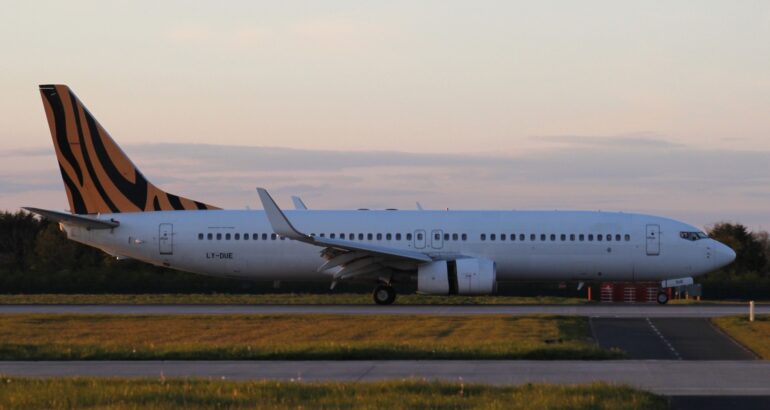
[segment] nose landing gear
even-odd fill
[[[381,284],[374,288],[373,295],[373,299],[376,304],[381,305],[390,305],[395,301],[396,297],[396,293],[394,289],[389,285],[385,284]]]

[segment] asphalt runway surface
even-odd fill
[[[39,313],[125,314],[161,315],[170,314],[341,314],[470,315],[501,314],[506,315],[524,315],[541,314],[572,315],[596,317],[625,318],[705,318],[732,315],[748,314],[748,304],[653,305],[633,304],[550,305],[394,305],[388,306],[366,305],[110,305],[0,305],[0,314]],[[756,305],[756,314],[770,314],[770,305]]]
[[[755,360],[756,356],[713,325],[705,318],[591,318],[590,322],[594,338],[602,348],[618,348],[626,352],[630,359],[685,360]]]
[[[0,362],[0,374],[25,377],[96,376],[119,377],[185,377],[244,380],[323,381],[366,381],[416,379],[459,381],[500,385],[519,385],[529,383],[580,384],[601,381],[626,384],[665,395],[699,396],[703,395],[720,396],[770,396],[770,361],[662,361],[630,360],[608,361],[530,361],[526,360],[506,361],[411,361],[395,360],[391,361],[58,361]]]

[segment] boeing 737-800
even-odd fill
[[[394,302],[393,282],[415,282],[418,293],[434,295],[481,295],[495,293],[498,281],[528,280],[627,281],[663,281],[663,285],[692,283],[692,278],[732,263],[735,253],[694,226],[664,217],[630,213],[567,211],[312,210],[281,210],[266,190],[257,188],[264,210],[224,210],[206,203],[167,193],[149,182],[66,85],[41,85],[40,91],[69,203],[69,212],[25,208],[59,223],[69,239],[101,249],[111,255],[206,275],[280,281],[330,281],[370,281],[375,287],[372,298],[380,305]],[[660,292],[658,302],[666,303],[666,293]]]

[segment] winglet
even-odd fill
[[[293,203],[296,210],[307,210],[307,207],[299,196],[291,196]]]
[[[263,188],[257,188],[260,199],[269,221],[275,233],[281,236],[297,240],[308,240],[309,236],[298,231],[291,223],[267,191]]]

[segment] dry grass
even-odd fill
[[[712,318],[712,322],[736,340],[751,350],[760,357],[764,359],[770,359],[770,315],[757,315],[754,322],[749,322],[747,315],[735,316]]]
[[[0,295],[0,304],[373,304],[371,295],[346,293],[334,294],[289,294],[126,294],[64,294]],[[461,296],[430,296],[410,294],[397,296],[396,304],[551,304],[566,304],[587,303],[583,298],[565,298],[548,296],[538,297],[488,296],[473,297]]]
[[[529,385],[516,387],[498,387],[440,382],[409,381],[367,383],[327,383],[237,382],[204,380],[92,379],[48,379],[44,380],[4,378],[0,382],[0,409],[69,409],[73,408],[92,409],[174,409],[178,408],[195,409],[223,408],[230,409],[303,409],[556,409],[667,409],[667,401],[662,397],[623,386],[615,386],[600,383],[580,386]]]
[[[580,317],[540,316],[521,317],[493,316],[416,316],[284,315],[150,315],[59,315],[26,314],[22,315],[0,315],[0,360],[87,359],[604,359],[622,357],[621,352],[601,350],[591,338],[588,319]]]

